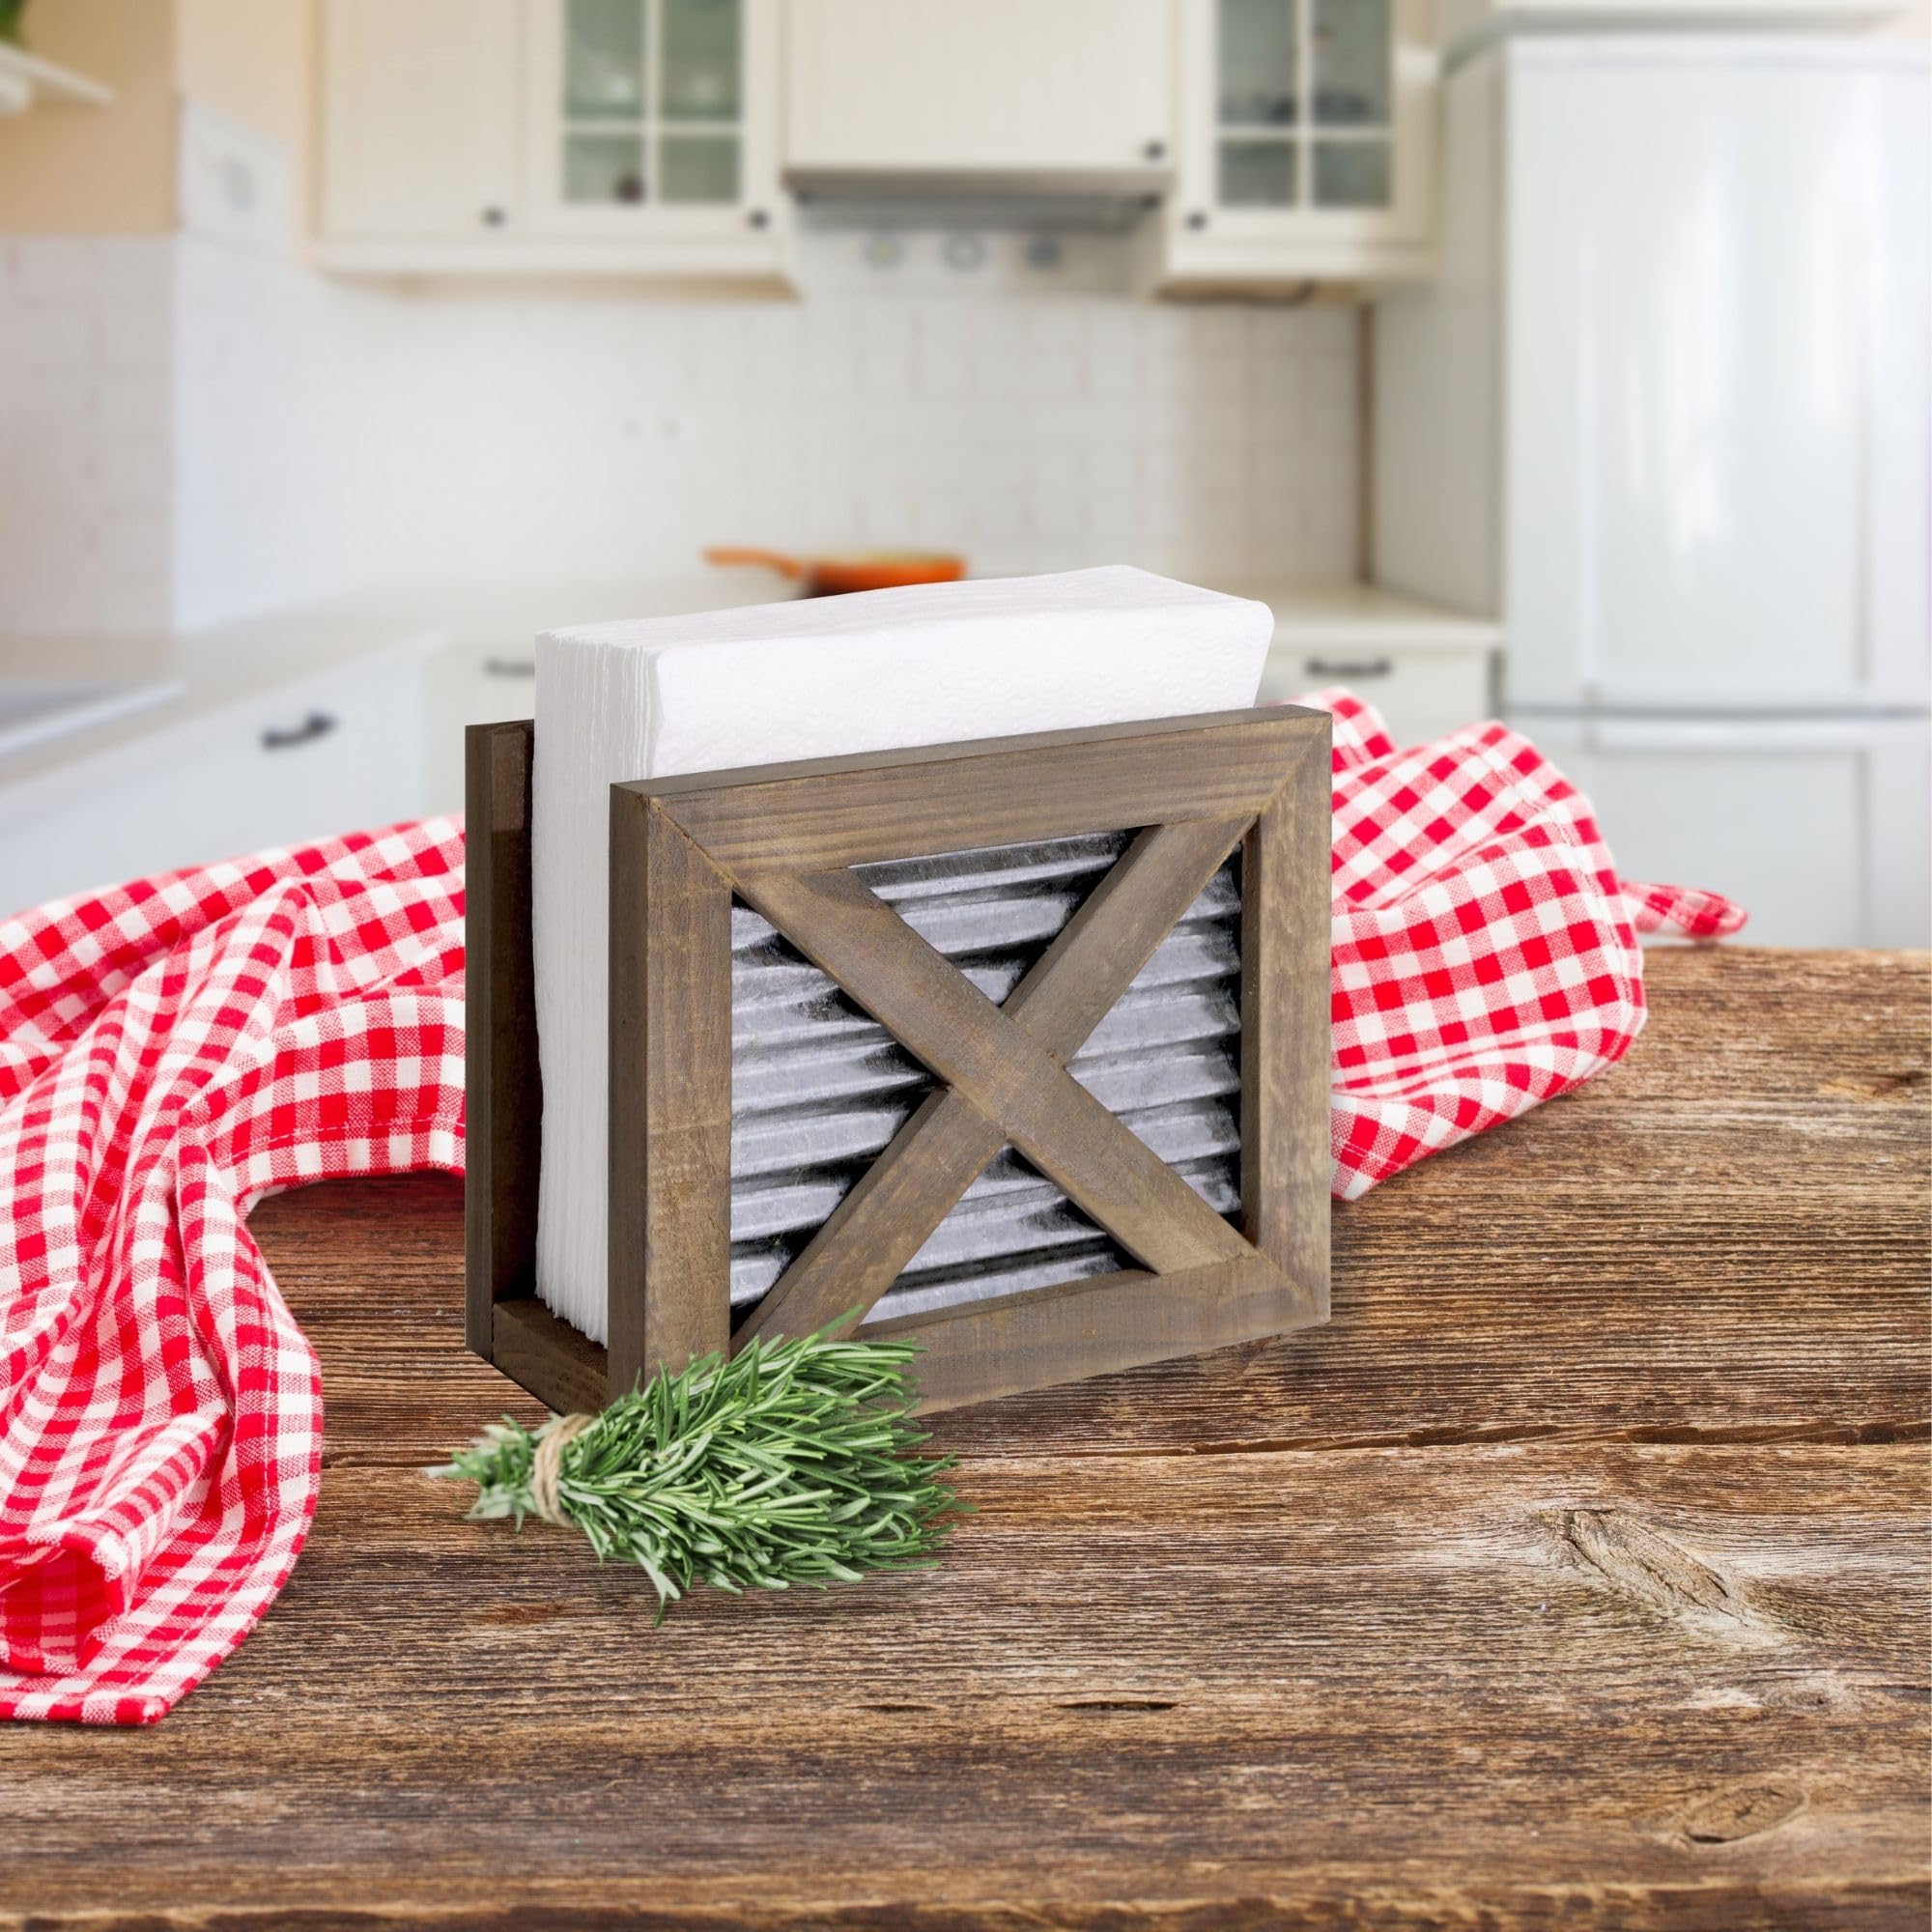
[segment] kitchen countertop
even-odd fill
[[[0,681],[177,683],[180,695],[110,722],[45,741],[0,758],[0,787],[82,775],[93,763],[188,730],[210,718],[271,696],[298,697],[302,686],[376,657],[420,658],[448,643],[465,639],[526,640],[548,623],[644,612],[717,608],[747,600],[742,582],[730,588],[717,574],[679,582],[508,585],[395,584],[186,633],[78,638],[0,637]]]
[[[1501,644],[1501,623],[1421,603],[1376,585],[1364,583],[1300,584],[1230,582],[1213,586],[1269,604],[1275,615],[1274,646],[1290,648],[1346,640],[1350,647],[1378,650],[1491,650]]]
[[[86,780],[97,761],[111,760],[136,745],[145,750],[221,715],[276,695],[298,696],[303,686],[361,661],[388,654],[423,656],[446,639],[440,627],[346,603],[314,606],[187,634],[47,639],[0,637],[0,683],[70,683],[103,679],[131,684],[165,682],[181,687],[168,699],[87,728],[42,741],[0,758],[0,788]]]
[[[539,630],[613,618],[703,611],[775,600],[783,582],[764,570],[714,570],[679,578],[495,583],[401,582],[188,634],[81,638],[0,637],[0,682],[109,680],[177,683],[181,691],[164,701],[0,757],[0,788],[44,781],[76,787],[88,783],[96,763],[192,727],[204,720],[270,696],[298,696],[301,685],[384,652],[421,656],[451,642],[525,647]],[[1276,644],[1345,640],[1364,648],[1486,648],[1498,640],[1498,626],[1423,606],[1365,584],[1239,583],[1214,586],[1268,603],[1276,614]]]
[[[327,1414],[321,1513],[286,1594],[238,1654],[160,1726],[133,1733],[0,1727],[0,1923],[113,1927],[415,1925],[544,1929],[622,1923],[978,1927],[1424,1926],[1923,1927],[1927,1906],[1927,957],[1725,949],[1651,953],[1652,1026],[1625,1063],[1577,1093],[1336,1209],[1334,1321],[1324,1329],[935,1417],[973,1515],[938,1572],[783,1597],[698,1594],[653,1631],[648,1587],[563,1533],[464,1521],[465,1492],[418,1473],[524,1395],[462,1349],[460,1187],[435,1177],[320,1186],[263,1203],[253,1225],[322,1361]]]

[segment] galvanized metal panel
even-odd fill
[[[733,907],[732,1305],[740,1310],[757,1301],[933,1086],[928,1072],[756,913]],[[1238,888],[1233,861],[1213,880],[1069,1065],[1072,1074],[1224,1214],[1237,1210]],[[1124,835],[1088,836],[863,867],[858,875],[996,1003],[1004,1000],[1125,848]],[[879,1314],[906,1314],[1094,1275],[1128,1264],[1114,1245],[1057,1187],[1007,1149],[973,1184],[879,1304]]]

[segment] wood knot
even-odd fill
[[[1805,1793],[1798,1786],[1759,1780],[1711,1792],[1693,1802],[1680,1814],[1678,1825],[1683,1836],[1693,1844],[1723,1844],[1758,1835],[1779,1827],[1805,1808]]]
[[[1628,1511],[1614,1508],[1584,1508],[1564,1512],[1556,1523],[1559,1538],[1570,1554],[1617,1592],[1679,1621],[1727,1634],[1769,1633],[1776,1625],[1752,1606],[1740,1584],[1726,1574]]]

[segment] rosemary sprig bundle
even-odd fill
[[[593,1417],[556,1417],[533,1432],[507,1416],[432,1474],[477,1484],[473,1519],[540,1517],[579,1527],[600,1559],[633,1561],[646,1572],[657,1593],[660,1614],[699,1581],[734,1591],[855,1580],[867,1572],[931,1566],[958,1504],[944,1479],[953,1460],[912,1454],[927,1437],[910,1422],[913,1389],[906,1372],[916,1344],[833,1339],[823,1333],[768,1344],[760,1337],[728,1360],[714,1352],[670,1375],[662,1371]]]

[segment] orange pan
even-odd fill
[[[955,581],[965,574],[965,561],[960,555],[946,553],[909,552],[854,553],[803,558],[756,548],[714,547],[703,552],[706,562],[718,566],[761,566],[801,583],[804,596],[833,595]]]

